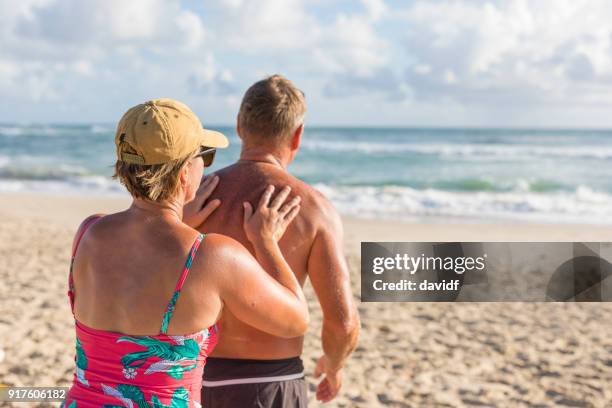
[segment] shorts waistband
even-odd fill
[[[303,363],[300,357],[295,357],[286,359],[270,360],[262,360],[219,358],[214,358],[208,357],[204,368],[203,383],[204,387],[211,387],[227,385],[260,383],[286,381],[304,378],[304,370]]]

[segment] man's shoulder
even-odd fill
[[[279,177],[278,181],[281,182],[285,181],[295,190],[306,196],[304,198],[308,198],[313,201],[317,203],[321,203],[327,201],[326,197],[317,189],[313,186],[305,182],[291,174],[285,171],[284,177]]]
[[[336,224],[340,221],[340,217],[331,200],[315,187],[304,182],[294,177],[297,189],[293,186],[295,193],[301,196],[302,200],[302,211],[306,217],[312,220],[316,219],[320,222],[314,224],[320,228],[326,228],[331,224]]]
[[[302,200],[302,206],[306,205],[323,213],[323,215],[327,214],[331,212],[335,213],[335,209],[329,199],[319,190],[314,186],[309,184],[287,172],[285,172],[281,175],[280,173],[275,179],[275,183],[278,183],[278,187],[285,185],[289,185],[294,193],[301,196]]]

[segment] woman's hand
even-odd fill
[[[183,211],[183,222],[193,228],[196,228],[203,224],[208,217],[218,208],[221,202],[218,198],[209,202],[206,202],[218,184],[219,180],[219,177],[215,175],[206,177],[198,189],[195,198],[184,206]]]
[[[269,185],[262,195],[259,204],[255,211],[249,202],[244,202],[244,217],[243,226],[248,239],[253,245],[260,243],[277,243],[283,235],[287,227],[299,212],[301,198],[296,196],[286,202],[291,190],[289,186],[284,187],[272,201],[272,194],[275,188],[273,185]]]

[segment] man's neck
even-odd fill
[[[243,148],[240,157],[240,161],[257,162],[270,164],[275,166],[286,170],[288,165],[290,161],[289,154],[285,154],[279,151],[270,151],[269,149],[258,147],[254,147],[250,148]]]

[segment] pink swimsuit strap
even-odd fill
[[[104,216],[99,215],[95,215],[88,218],[83,224],[79,232],[72,251],[70,267],[69,274],[68,291],[68,295],[70,300],[70,304],[73,315],[74,315],[74,302],[75,296],[73,276],[73,270],[74,262],[78,248],[85,233],[92,225]]]

